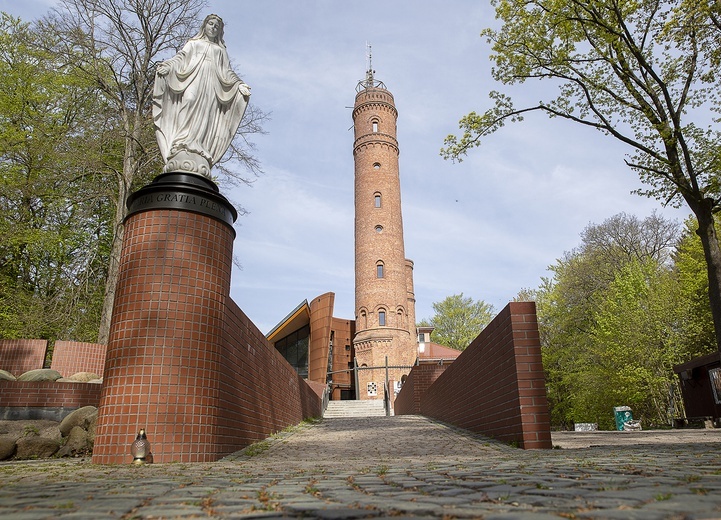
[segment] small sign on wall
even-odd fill
[[[367,395],[370,396],[377,396],[377,383],[375,382],[370,382],[368,383],[367,384]]]

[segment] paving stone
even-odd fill
[[[336,508],[331,508],[301,511],[300,512],[309,513],[320,519],[336,520],[341,520],[363,518],[373,517],[377,516],[380,512],[353,508]]]
[[[483,520],[560,520],[557,515],[542,513],[527,512],[500,512],[485,514],[483,516]]]
[[[255,457],[232,456],[216,463],[190,464],[96,466],[87,461],[0,462],[0,517],[14,520],[49,518],[223,518],[267,519],[300,517],[321,519],[392,518],[464,518],[546,520],[563,515],[587,519],[664,519],[683,520],[721,518],[721,432],[710,431],[711,441],[694,442],[692,434],[681,432],[675,445],[666,434],[662,445],[610,445],[613,440],[627,441],[644,437],[604,435],[599,448],[523,451],[419,417],[408,416],[354,421],[338,419],[303,426],[280,440],[270,439],[271,449]],[[390,423],[394,431],[380,447],[365,431],[378,431]],[[566,434],[560,442],[568,444],[575,438]]]
[[[587,519],[604,519],[627,520],[668,520],[670,515],[666,512],[628,509],[615,509],[613,510],[596,510],[589,512],[581,512],[577,513],[577,518]],[[681,516],[680,518],[685,520],[688,517]]]

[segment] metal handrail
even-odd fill
[[[384,384],[384,407],[386,416],[390,416],[390,403],[389,386],[387,381],[385,381]]]
[[[322,400],[322,415],[324,415],[329,403],[330,399],[330,385],[327,384],[324,390]]]

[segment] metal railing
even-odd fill
[[[332,374],[353,372],[355,385],[355,399],[360,401],[360,388],[358,375],[360,371],[367,370],[385,370],[384,387],[384,405],[386,409],[386,414],[390,416],[390,393],[389,376],[388,371],[391,369],[410,370],[419,363],[418,358],[413,365],[388,365],[388,357],[386,356],[386,363],[381,366],[358,366],[357,360],[354,356],[353,363],[353,368],[337,370],[327,372],[327,376],[331,376]]]

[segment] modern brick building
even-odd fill
[[[301,303],[265,336],[302,377],[320,383],[330,385],[331,400],[340,400],[355,399],[355,382],[353,368],[353,358],[352,341],[355,331],[355,321],[333,317],[335,294],[330,292]]]

